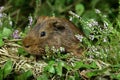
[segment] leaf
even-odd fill
[[[55,68],[54,67],[55,61],[50,61],[46,67],[45,66],[45,71],[47,71],[51,73],[55,73]]]
[[[80,76],[79,72],[77,71],[76,70],[74,74],[75,80],[79,80]]]
[[[3,36],[0,31],[0,47],[4,45],[4,42],[2,38]]]
[[[0,38],[0,47],[4,45],[4,41]]]
[[[94,71],[87,72],[86,75],[87,77],[91,78],[92,76],[105,75],[105,74],[108,75],[109,73],[108,69],[106,68],[100,70],[96,69],[96,71],[94,68]]]
[[[64,64],[64,68],[68,70],[68,71],[72,70],[72,67],[70,65],[66,64]]]
[[[87,64],[83,64],[83,62],[79,61],[80,62],[76,62],[74,68],[77,69],[81,68],[85,68],[89,69],[91,67]]]
[[[24,6],[27,1],[21,0],[10,0],[10,2],[15,6],[13,7],[17,7]]]
[[[48,72],[49,71],[51,73],[55,73],[55,70],[53,66],[49,66]]]
[[[69,76],[68,80],[75,80],[75,77],[73,76]]]
[[[85,24],[82,25],[85,27],[82,28],[84,33],[86,37],[89,37],[90,33],[90,31],[87,25]]]
[[[18,54],[20,55],[24,55],[25,56],[29,54],[26,52],[25,51],[23,48],[18,48]]]
[[[28,80],[28,78],[32,76],[32,71],[30,70],[26,72],[25,72],[22,74],[16,77],[15,76],[15,80]]]
[[[120,64],[115,64],[117,65],[111,65],[112,68],[120,68]]]
[[[98,68],[95,62],[92,62],[90,65],[91,68]]]
[[[8,28],[4,27],[3,32],[2,33],[3,37],[7,38],[12,34],[12,30],[11,30]]]
[[[84,64],[82,63],[84,62],[76,62],[75,65],[75,67],[73,68],[77,69],[81,68]]]
[[[120,79],[120,74],[117,74],[117,78]]]
[[[77,4],[75,7],[76,12],[79,16],[80,15],[84,12],[84,8],[83,4]]]
[[[59,63],[58,61],[58,66],[56,68],[57,75],[62,76],[62,69],[64,65],[64,62],[60,61]]]
[[[90,2],[92,3],[91,4],[92,8],[96,8],[95,7],[100,0],[94,0]]]
[[[3,80],[3,71],[4,70],[0,69],[0,80]]]
[[[3,73],[4,77],[5,79],[11,72],[13,68],[12,65],[12,61],[10,60],[8,60],[5,64],[2,69],[3,69],[3,70],[4,75]]]
[[[56,8],[60,11],[61,11],[61,8],[63,10],[64,5],[65,7],[64,3],[65,5],[65,0],[56,0],[55,3]]]
[[[99,75],[95,72],[97,71],[93,72],[95,71],[86,73],[87,77],[91,78],[93,76]]]
[[[48,75],[44,74],[40,76],[36,79],[39,80],[48,80],[47,76]]]

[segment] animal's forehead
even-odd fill
[[[46,16],[47,17],[43,16],[41,17],[39,17],[37,21],[37,23],[39,23],[50,20],[60,20],[61,18],[54,17],[50,17]]]
[[[39,18],[36,24],[33,28],[32,31],[35,31],[33,32],[37,33],[42,30],[46,30],[44,29],[50,30],[50,27],[52,30],[52,23],[59,23],[61,25],[65,25],[63,26],[68,25],[69,22],[65,19],[53,17],[42,17],[40,20]]]
[[[52,23],[51,20],[47,20],[40,23],[37,23],[32,30],[36,32],[39,32],[39,30],[49,28],[53,25],[49,24]]]
[[[50,17],[46,17],[48,18],[42,18],[38,19],[37,24],[42,23],[40,24],[45,23],[52,23],[56,21],[59,22],[64,22],[62,18]]]
[[[62,19],[56,18],[50,18],[50,19],[39,21],[41,22],[37,22],[36,27],[40,27],[39,28],[49,25],[47,26],[51,26],[52,23],[58,23],[56,22],[61,23],[62,21],[62,23],[66,22],[61,20]]]

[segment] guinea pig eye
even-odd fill
[[[45,30],[44,32],[43,30],[40,34],[41,37],[45,36],[46,34]]]

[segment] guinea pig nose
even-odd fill
[[[26,46],[24,47],[29,48],[31,46]]]
[[[31,47],[28,45],[23,46],[26,48],[27,48]]]

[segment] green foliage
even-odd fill
[[[48,47],[46,50],[47,54],[44,60],[47,64],[44,69],[42,73],[36,78],[35,76],[35,79],[40,80],[82,80],[91,80],[96,79],[96,80],[100,79],[119,80],[120,78],[120,25],[120,20],[119,22],[120,16],[120,0],[110,0],[93,0],[89,1],[81,0],[2,0],[4,1],[0,3],[1,6],[3,2],[6,5],[2,5],[5,7],[2,11],[0,7],[0,47],[6,46],[5,44],[5,40],[8,40],[17,39],[13,37],[17,36],[13,34],[18,28],[20,31],[20,38],[23,38],[30,29],[30,27],[33,26],[35,21],[38,16],[54,16],[59,17],[57,16],[69,18],[67,17],[69,17],[73,18],[71,20],[76,26],[82,30],[85,35],[84,36],[82,40],[82,44],[87,48],[84,52],[84,57],[80,59],[78,59],[73,56],[72,58],[67,55],[61,54],[61,52],[60,51],[51,53]],[[28,80],[33,74],[31,70],[27,71],[22,71],[21,75],[17,75],[14,71],[13,65],[12,61],[8,60],[0,69],[0,80],[7,79],[11,78],[17,80]],[[23,48],[19,48],[17,53],[21,56],[25,56],[28,55],[24,50]],[[80,19],[74,15],[70,15],[69,16],[68,11],[72,11],[71,10],[76,13],[77,16],[80,16]],[[33,20],[33,22],[31,26],[29,22],[28,21],[28,16],[32,16]],[[22,45],[21,42],[16,42],[17,44]],[[18,36],[19,36],[18,32],[17,35]]]
[[[12,67],[12,61],[8,60],[2,69],[3,69],[4,77],[4,78],[7,77],[8,73],[9,75],[10,73],[11,72],[13,68]]]
[[[10,2],[14,5],[16,6],[14,7],[17,7],[25,5],[25,3],[28,1],[22,0],[10,0]]]
[[[3,42],[2,38],[0,38],[0,46],[3,46],[4,44],[4,40]]]
[[[55,61],[51,61],[47,64],[49,65],[45,67],[45,71],[47,71],[51,73],[55,73],[55,68],[54,67]]]
[[[48,77],[53,78],[50,76],[56,74],[59,78],[59,76],[62,77],[64,76],[62,75],[66,72],[63,72],[63,68],[65,68],[65,62],[61,61],[49,61],[47,67],[46,65],[44,73],[50,74]],[[45,74],[43,74],[42,78],[43,77],[44,77]]]
[[[11,72],[13,70],[12,61],[10,60],[8,60],[0,70],[0,80],[2,80],[6,78],[7,78],[7,77]]]
[[[20,75],[15,77],[15,80],[28,80],[32,75],[32,71],[28,70],[30,71],[27,71]]]
[[[3,80],[3,71],[4,70],[0,69],[0,80]]]
[[[2,68],[1,66],[0,73],[0,80],[2,80],[6,79],[10,77],[10,75],[14,75],[12,74],[13,72],[12,73],[13,69],[13,62],[10,60],[8,60],[3,66]],[[14,76],[14,79],[17,80],[28,80],[28,77],[29,79],[32,75],[32,71],[27,71],[22,74],[17,76]]]
[[[0,47],[4,45],[4,43],[3,39],[7,39],[6,38],[8,39],[12,33],[12,30],[6,27],[4,27],[0,34]]]
[[[2,33],[2,37],[9,37],[12,32],[11,30],[5,27],[4,26]]]
[[[60,61],[61,62],[58,62],[57,66],[56,64],[57,68],[56,66],[56,71],[57,75],[62,76],[62,71],[64,70],[62,70],[65,65],[64,66],[64,62]]]
[[[78,70],[78,69],[82,68],[91,69],[92,68],[97,69],[99,67],[97,67],[95,62],[93,62],[90,64],[84,64],[84,62],[80,61],[79,61],[75,63],[74,69]]]
[[[40,76],[36,79],[39,80],[48,80],[47,74],[44,74]]]
[[[24,56],[28,55],[28,52],[27,54],[23,48],[18,48],[18,54],[20,55],[24,55]]]
[[[0,24],[1,24],[0,27],[0,47],[4,45],[4,43],[3,39],[10,39],[12,32],[13,28],[12,30],[12,22],[10,16],[8,16],[4,13],[1,13]]]
[[[75,10],[78,15],[82,15],[82,13],[83,13],[85,9],[84,10],[84,5],[82,4],[78,4],[75,6]]]

